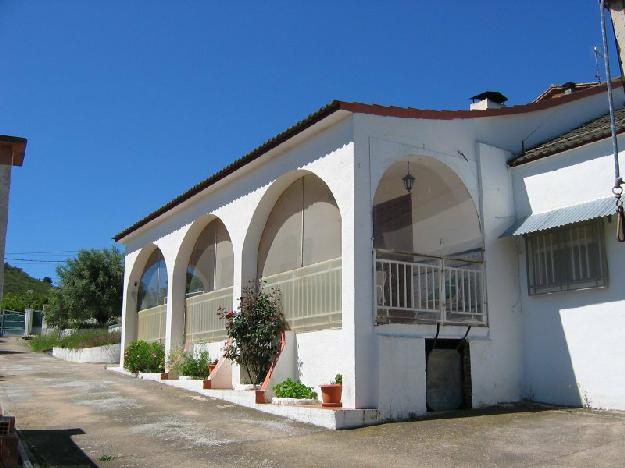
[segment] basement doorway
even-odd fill
[[[428,412],[447,411],[462,409],[470,409],[472,405],[472,388],[469,341],[462,339],[426,339],[426,400]]]

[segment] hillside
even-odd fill
[[[33,278],[21,269],[5,263],[4,274],[4,293],[24,293],[29,290],[33,290],[34,294],[47,294],[51,286],[49,283]]]
[[[4,276],[4,293],[0,307],[6,309],[20,311],[27,307],[31,307],[39,309],[48,301],[49,293],[51,286],[49,282],[39,280],[32,277],[21,269],[5,263]]]

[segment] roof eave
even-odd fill
[[[25,152],[27,144],[27,138],[5,135],[0,135],[0,148],[4,148],[10,150],[10,156],[7,162],[14,166],[22,166],[25,158]]]

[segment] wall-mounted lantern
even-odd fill
[[[408,171],[406,175],[402,178],[403,183],[405,188],[408,193],[411,193],[412,190],[414,185],[415,177],[411,175],[410,171],[409,162],[408,163]]]

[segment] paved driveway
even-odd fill
[[[481,412],[459,413],[443,418],[388,424],[355,430],[333,432],[289,421],[153,382],[141,381],[107,371],[100,365],[66,363],[42,354],[31,353],[15,340],[0,338],[0,401],[6,412],[16,415],[18,427],[40,463],[58,466],[200,466],[465,466],[527,465],[552,466],[625,466],[625,414],[594,412],[582,410],[557,410],[532,407],[499,409]]]

